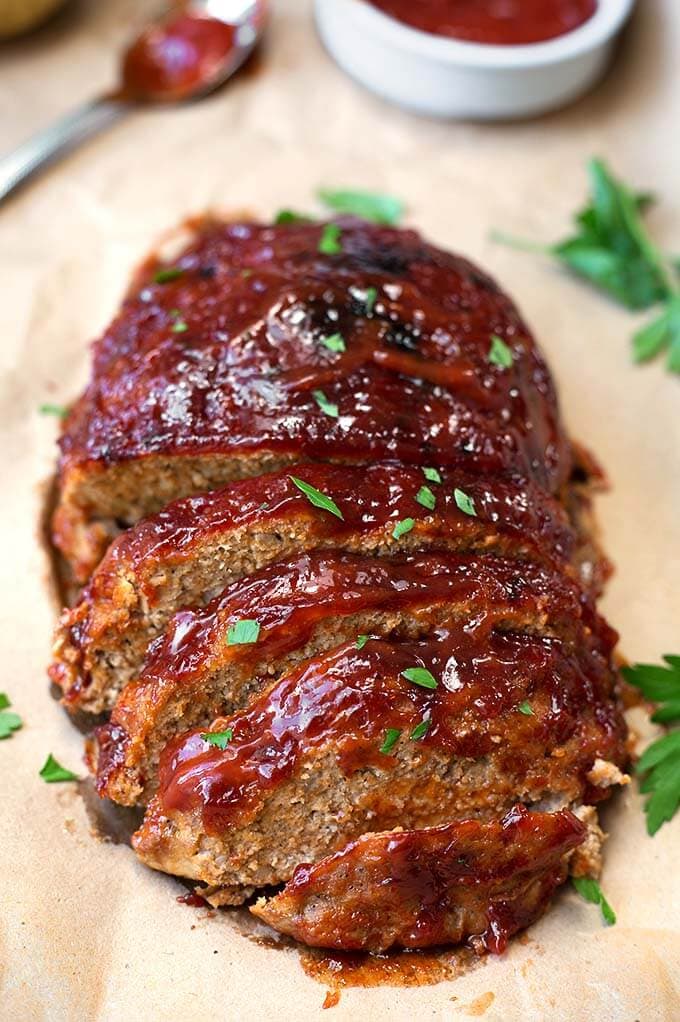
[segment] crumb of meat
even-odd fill
[[[598,879],[602,868],[602,846],[608,837],[599,826],[597,810],[592,806],[582,805],[572,809],[576,817],[585,825],[587,831],[585,841],[573,851],[569,867],[570,874],[577,877],[587,876]]]
[[[604,788],[611,787],[617,785],[626,785],[630,783],[630,775],[623,773],[615,764],[599,758],[595,760],[592,768],[586,776],[589,782],[597,787]]]

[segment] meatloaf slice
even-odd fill
[[[413,464],[438,464],[482,476],[519,473],[555,494],[568,482],[572,464],[571,448],[562,429],[552,380],[530,333],[511,301],[491,279],[467,261],[427,244],[418,233],[344,219],[331,227],[338,235],[337,252],[325,252],[322,241],[329,225],[204,222],[171,269],[150,262],[136,280],[118,316],[95,346],[90,384],[65,421],[60,442],[59,499],[53,538],[81,580],[86,578],[112,531],[158,510],[168,501],[303,460],[367,463],[389,457]],[[503,358],[491,357],[493,336],[503,342]]]
[[[518,805],[499,821],[484,822],[469,820],[431,829],[363,835],[341,851],[313,865],[299,865],[283,891],[269,900],[260,899],[250,910],[275,929],[311,946],[347,950],[379,952],[395,947],[418,948],[455,944],[466,940],[479,952],[503,953],[510,936],[534,922],[546,908],[554,889],[566,879],[569,853],[585,839],[586,829],[571,812],[537,813]]]
[[[434,469],[441,482],[427,481],[421,469],[393,463],[356,467],[314,464],[296,466],[296,478],[333,499],[340,516],[313,505],[285,472],[233,484],[221,490],[179,501],[120,536],[111,547],[74,609],[64,612],[56,634],[50,677],[63,691],[66,708],[96,713],[110,708],[117,690],[138,674],[150,642],[162,632],[170,616],[180,608],[199,605],[230,582],[277,560],[325,546],[381,554],[426,547],[493,552],[569,569],[576,545],[562,507],[532,483],[493,479],[485,481]],[[469,497],[474,515],[460,509],[455,490]]]
[[[96,763],[98,792],[126,805],[147,800],[156,787],[158,757],[164,746],[178,731],[201,725],[243,706],[251,694],[270,684],[284,668],[360,634],[420,636],[453,621],[462,621],[471,632],[494,628],[544,635],[559,635],[578,642],[599,628],[598,641],[608,643],[608,635],[572,579],[540,566],[488,556],[417,554],[390,560],[329,551],[310,554],[289,562],[277,562],[230,586],[204,609],[180,611],[172,620],[166,634],[155,642],[140,678],[126,686],[116,704],[109,724],[98,729],[96,747],[91,748],[92,764]],[[230,643],[235,625],[241,621],[257,622],[258,641],[245,644]],[[99,692],[99,701],[109,703],[116,690]]]
[[[161,757],[159,789],[132,844],[142,861],[155,868],[205,883],[213,903],[239,903],[261,886],[289,881],[297,864],[317,861],[365,833],[436,826],[467,818],[489,820],[508,811],[517,802],[554,809],[606,798],[608,789],[592,785],[587,777],[597,759],[620,765],[625,763],[625,728],[615,691],[617,679],[608,659],[583,641],[570,648],[561,640],[498,632],[472,631],[459,622],[422,641],[369,640],[362,650],[346,644],[296,667],[240,713],[216,720],[208,731],[220,735],[218,748],[200,728],[171,741]]]

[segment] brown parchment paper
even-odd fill
[[[566,890],[524,943],[453,982],[418,988],[346,989],[338,1005],[322,1015],[324,988],[303,973],[296,953],[258,946],[237,933],[227,912],[214,917],[177,903],[175,882],[141,867],[126,847],[96,842],[74,785],[45,785],[37,774],[48,752],[81,772],[81,738],[49,696],[44,674],[54,616],[47,589],[48,567],[36,534],[45,481],[54,466],[55,421],[37,413],[41,402],[68,402],[86,380],[89,340],[105,325],[123,291],[129,270],[159,235],[186,214],[217,206],[268,215],[280,207],[311,208],[317,185],[353,185],[392,192],[408,201],[409,220],[437,242],[468,254],[490,269],[516,298],[544,346],[558,382],[566,417],[575,435],[594,448],[609,472],[614,489],[598,503],[606,545],[618,568],[603,604],[630,659],[657,659],[664,652],[680,652],[680,379],[668,376],[660,363],[633,369],[627,342],[637,320],[540,259],[489,243],[492,226],[546,241],[560,236],[585,193],[584,163],[592,153],[603,154],[625,178],[657,193],[661,201],[650,217],[659,242],[680,251],[680,4],[675,0],[642,0],[610,75],[591,96],[561,113],[529,123],[510,125],[445,124],[416,119],[366,94],[331,63],[314,35],[309,0],[278,0],[262,69],[198,106],[132,116],[81,149],[0,210],[0,321],[2,498],[0,502],[2,682],[26,724],[0,747],[0,1017],[15,1022],[163,1019],[465,1019],[538,1022],[674,1022],[680,1018],[680,817],[649,840],[634,784],[604,814],[609,832],[603,885],[619,916],[616,927],[603,928],[596,910]],[[112,80],[116,48],[154,0],[76,0],[44,32],[0,49],[0,149],[9,147]]]

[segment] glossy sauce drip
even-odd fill
[[[377,765],[389,771],[391,757],[378,752],[387,727],[409,732],[426,718],[431,722],[421,747],[444,750],[452,756],[476,758],[508,751],[508,771],[516,771],[518,762],[541,763],[546,743],[552,748],[578,733],[585,715],[597,714],[596,739],[601,755],[615,760],[621,756],[622,724],[617,709],[609,700],[613,678],[607,664],[596,655],[565,649],[559,641],[510,635],[472,633],[460,624],[429,640],[396,644],[371,639],[361,651],[350,643],[294,669],[267,694],[256,699],[247,710],[212,724],[212,730],[233,729],[233,739],[224,751],[205,743],[199,730],[184,734],[167,746],[161,759],[159,798],[164,813],[201,807],[206,830],[217,833],[257,805],[267,791],[291,777],[300,758],[316,749],[335,748],[341,768],[348,774],[365,765]],[[438,681],[437,689],[427,689],[406,680],[400,672],[416,666],[428,669]],[[583,764],[570,763],[570,770],[589,770],[594,755],[591,741],[584,740]],[[531,717],[515,711],[519,702],[530,697],[536,706]],[[502,750],[493,738],[501,735]]]
[[[517,472],[554,491],[567,479],[571,465],[570,451],[559,422],[554,391],[545,366],[516,310],[495,284],[465,261],[425,244],[415,233],[342,220],[342,254],[319,254],[323,225],[204,224],[199,239],[177,260],[178,278],[156,285],[143,273],[118,319],[96,347],[94,381],[69,418],[62,442],[65,464],[94,460],[108,464],[140,455],[172,451],[185,454],[266,451],[351,462],[395,458],[408,463],[436,462],[479,474]],[[491,333],[503,338],[515,355],[508,370],[489,363]],[[345,352],[329,351],[322,339],[339,332],[345,341]],[[313,392],[319,391],[338,408],[338,417],[326,415]],[[376,302],[366,303],[369,288],[377,289]]]
[[[165,634],[150,649],[142,678],[186,680],[205,670],[207,662],[250,657],[258,661],[304,645],[318,623],[363,613],[429,608],[431,617],[441,605],[451,609],[449,616],[463,615],[471,630],[489,631],[496,621],[514,622],[518,626],[543,614],[556,629],[576,627],[582,613],[578,587],[562,576],[525,563],[482,557],[418,555],[387,560],[333,552],[308,555],[291,562],[279,562],[232,584],[204,609],[179,611]],[[261,627],[257,644],[227,646],[227,633],[235,621],[256,619]]]
[[[123,67],[123,92],[126,96],[167,100],[181,100],[209,86],[216,78],[235,47],[235,27],[214,18],[185,13],[173,14],[141,35],[125,55]]]
[[[471,42],[498,45],[520,45],[544,42],[571,32],[589,20],[596,12],[597,0],[416,0],[369,0],[373,5],[392,17],[414,28],[433,34]]]

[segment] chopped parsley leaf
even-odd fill
[[[390,728],[386,730],[384,739],[379,751],[384,754],[389,754],[401,735],[401,730],[393,728]]]
[[[340,333],[335,333],[327,337],[321,338],[320,343],[329,350],[333,352],[340,353],[345,352],[346,348],[346,345],[344,340]]]
[[[200,737],[204,741],[224,751],[233,737],[233,728],[229,728],[222,732],[211,732],[201,733]]]
[[[274,221],[275,225],[303,223],[308,223],[312,222],[312,218],[308,216],[289,209],[281,209],[276,215]]]
[[[571,881],[578,894],[588,902],[599,905],[603,919],[607,925],[614,925],[616,922],[616,914],[606,899],[598,882],[590,877],[578,877],[572,876]]]
[[[356,216],[376,223],[394,226],[399,222],[404,212],[404,203],[397,198],[387,195],[356,190],[319,190],[319,197],[324,204],[335,211]]]
[[[436,468],[430,467],[423,467],[422,471],[426,479],[431,482],[438,484],[442,484],[442,478],[439,472]]]
[[[68,407],[55,404],[46,403],[39,406],[39,413],[43,415],[49,415],[64,418],[68,413]]]
[[[513,355],[512,351],[506,343],[498,336],[494,334],[491,337],[491,345],[488,356],[488,362],[502,368],[510,368],[513,363]]]
[[[9,738],[13,732],[19,730],[23,726],[23,722],[20,716],[11,710],[3,709],[0,713],[0,740]],[[9,706],[9,700],[4,705]]]
[[[357,650],[362,650],[371,637],[369,634],[361,634],[357,636],[356,642],[356,646]]]
[[[396,540],[400,539],[404,535],[411,531],[414,527],[416,521],[412,518],[406,518],[396,523],[391,536]]]
[[[154,276],[154,281],[159,284],[168,283],[174,281],[183,275],[184,271],[182,268],[176,267],[167,267],[169,268],[162,269],[156,272]]]
[[[338,405],[329,401],[321,390],[313,390],[313,396],[320,409],[329,417],[338,418],[339,414]]]
[[[79,780],[78,776],[71,771],[65,768],[50,754],[49,754],[43,766],[39,772],[39,776],[47,783],[55,783],[75,781]]]
[[[531,705],[526,699],[518,704],[517,709],[521,714],[528,716],[535,715]]]
[[[303,480],[291,475],[289,478],[293,483],[307,498],[312,505],[327,511],[343,521],[344,516],[333,499],[324,494],[320,491]]]
[[[464,514],[471,516],[477,516],[477,514],[473,499],[468,496],[465,492],[457,488],[454,491],[454,498],[457,506]]]
[[[436,498],[434,492],[427,486],[423,485],[419,490],[416,496],[416,501],[429,510],[434,510],[436,503]]]
[[[323,254],[330,255],[340,254],[343,251],[341,241],[341,235],[342,231],[340,226],[333,223],[324,225],[318,247],[318,251]]]
[[[364,302],[367,315],[372,315],[377,298],[378,293],[376,287],[368,287],[365,292]]]
[[[257,620],[249,619],[241,619],[228,628],[227,637],[227,645],[235,645],[252,644],[258,641],[260,630],[260,625]]]
[[[408,668],[401,672],[402,676],[407,680],[422,687],[429,689],[435,689],[438,685],[437,681],[433,675],[428,669],[421,667]]]
[[[415,726],[410,735],[411,740],[416,741],[422,740],[426,734],[431,724],[431,718],[424,718],[419,724]]]

